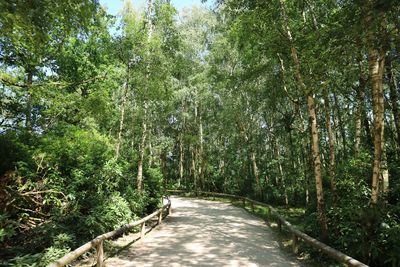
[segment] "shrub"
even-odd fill
[[[123,195],[128,204],[129,207],[133,214],[142,217],[145,213],[148,197],[148,193],[145,191],[138,191],[131,186],[128,186],[126,190]]]
[[[146,178],[144,183],[145,185],[145,189],[148,193],[147,208],[147,213],[150,213],[157,209],[160,203],[162,197],[163,187],[162,183],[163,181],[163,175],[160,170],[159,168],[148,168],[145,173]]]
[[[102,199],[98,206],[92,209],[85,221],[88,231],[94,236],[117,228],[125,224],[130,222],[134,219],[132,215],[132,211],[130,210],[128,202],[122,197],[117,193],[113,193],[110,197]]]
[[[8,218],[10,217],[5,214],[0,214],[0,242],[2,242],[6,239],[14,235],[16,229],[18,225],[18,223]]]
[[[60,258],[70,251],[70,249],[68,248],[61,248],[53,247],[54,246],[47,248],[41,257],[39,266],[46,266],[52,262]]]

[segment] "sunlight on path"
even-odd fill
[[[126,267],[137,266],[170,266],[174,267],[183,266],[291,266],[301,266],[294,257],[281,251],[270,230],[261,219],[256,218],[241,209],[224,203],[195,199],[172,197],[173,214],[165,220],[163,224],[154,230],[142,241],[136,243],[116,256],[106,260],[106,266],[122,266]]]

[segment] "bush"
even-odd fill
[[[125,199],[128,203],[128,205],[133,214],[138,216],[141,217],[145,214],[148,197],[148,193],[146,191],[142,191],[140,192],[135,189],[131,186],[128,186],[124,194],[123,195]]]
[[[41,258],[39,266],[46,266],[52,262],[53,262],[60,258],[70,251],[70,249],[68,248],[64,248],[50,247],[46,249]]]
[[[9,238],[14,235],[15,231],[15,230],[18,226],[18,223],[15,221],[9,219],[9,216],[0,213],[0,242],[3,242],[4,240]]]
[[[118,228],[124,224],[131,222],[134,218],[131,210],[130,210],[128,202],[122,197],[117,193],[113,193],[110,197],[102,199],[99,205],[92,209],[85,221],[88,231],[94,236]]]
[[[148,193],[147,206],[146,208],[148,214],[152,212],[159,207],[159,205],[163,195],[163,174],[162,174],[160,169],[158,168],[148,168],[145,173],[145,180],[144,178],[145,189]]]
[[[43,254],[39,253],[37,254],[27,254],[20,256],[18,256],[9,261],[6,266],[15,267],[33,267],[46,266],[44,265],[40,265],[41,257],[42,259]]]

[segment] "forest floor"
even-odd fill
[[[173,214],[167,217],[163,224],[150,232],[143,240],[126,246],[138,237],[134,233],[113,242],[112,247],[126,247],[116,255],[105,260],[106,266],[234,266],[306,266],[293,255],[281,249],[281,245],[276,235],[266,224],[263,220],[254,216],[242,209],[225,203],[200,199],[173,197],[172,202]]]

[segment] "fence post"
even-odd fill
[[[162,222],[163,210],[161,210],[158,216],[158,224],[161,224]]]
[[[282,223],[280,219],[278,217],[277,223],[279,232],[283,231],[282,230]]]
[[[141,225],[141,229],[140,238],[143,239],[144,238],[146,229],[145,223],[144,221]]]
[[[97,243],[96,247],[97,257],[97,262],[96,267],[103,267],[104,256],[103,245],[103,240],[101,240]]]
[[[254,214],[254,204],[251,200],[250,204],[251,202],[251,209]]]
[[[292,236],[292,245],[293,253],[298,254],[299,248],[299,240],[296,234],[293,233]]]
[[[273,220],[273,218],[270,206],[267,206],[267,213],[268,211],[267,216],[268,220]]]
[[[245,200],[244,196],[243,198],[242,196],[242,202],[244,209],[246,207]]]

